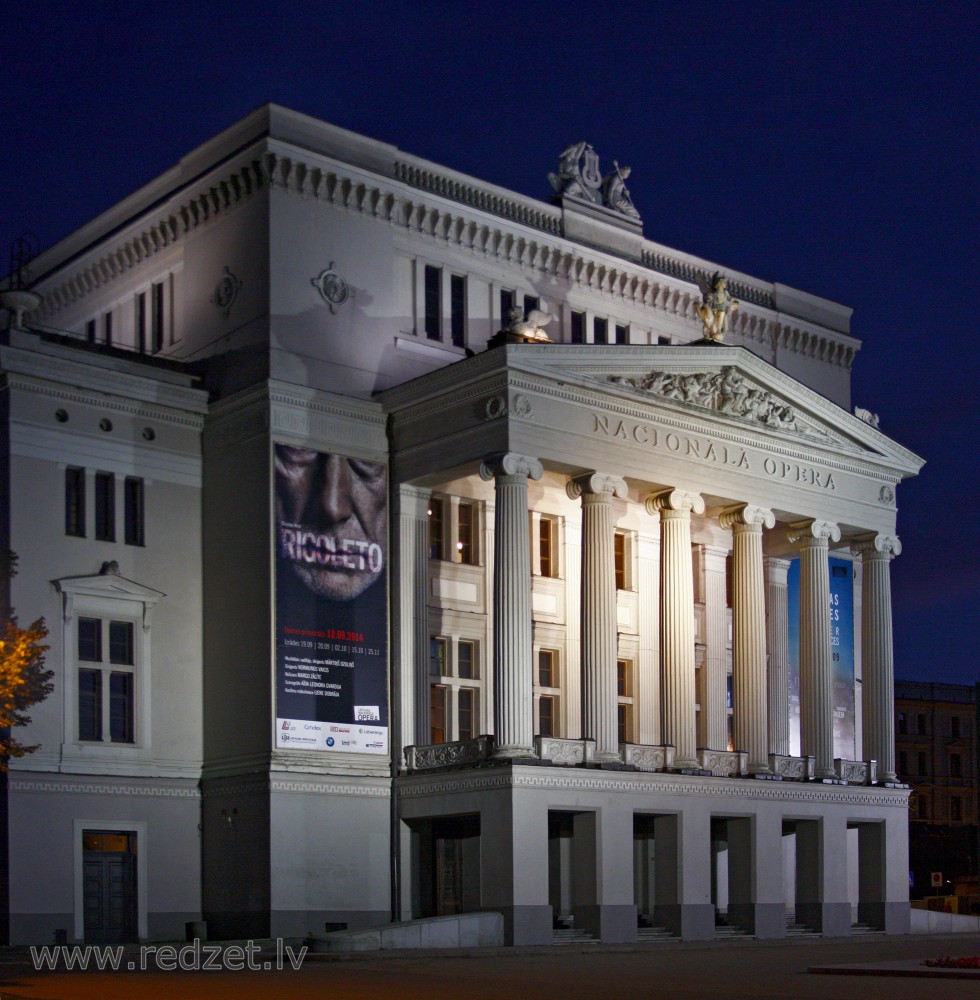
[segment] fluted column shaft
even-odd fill
[[[494,551],[493,618],[494,726],[496,756],[512,757],[533,755],[531,589],[529,557],[528,478],[540,479],[543,473],[542,465],[535,459],[511,453],[489,457],[481,466],[481,478],[495,481],[495,528]]]
[[[901,552],[901,544],[896,536],[874,535],[855,540],[851,551],[862,556],[862,717],[864,758],[878,761],[878,780],[885,782],[898,781],[895,766],[893,648],[890,572],[890,561]]]
[[[766,632],[768,659],[768,748],[770,753],[787,756],[790,751],[789,728],[789,625],[788,602],[788,571],[790,564],[788,560],[770,557],[765,557],[764,564],[766,583]]]
[[[833,763],[833,677],[830,639],[829,538],[839,542],[840,532],[837,525],[821,521],[811,521],[791,528],[791,538],[799,543],[800,559],[800,681],[802,754],[814,756],[815,777],[832,779],[835,775]]]
[[[704,502],[700,495],[677,490],[669,490],[647,498],[646,505],[649,513],[659,512],[661,517],[661,650],[664,739],[675,746],[675,766],[679,768],[697,768],[695,722],[694,604],[690,525],[691,511],[704,513]]]
[[[582,507],[581,641],[583,737],[596,739],[595,759],[599,761],[619,761],[617,714],[617,609],[613,537],[614,531],[612,500],[614,495],[623,498],[627,493],[625,481],[618,477],[595,473],[575,478],[568,483],[567,492],[571,498],[581,497]]]
[[[766,654],[765,590],[763,566],[762,527],[772,528],[775,522],[772,510],[752,506],[743,506],[722,514],[721,524],[733,530],[733,638],[734,740],[736,748],[747,751],[749,773],[768,774]]]

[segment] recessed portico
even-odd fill
[[[579,915],[603,940],[632,940],[637,912],[629,873],[607,848],[643,815],[675,816],[675,827],[660,823],[662,842],[680,845],[658,854],[659,914],[675,933],[694,938],[713,935],[714,909],[696,873],[668,870],[711,846],[695,815],[726,817],[727,829],[760,872],[782,853],[782,827],[809,801],[847,821],[901,823],[906,790],[881,787],[870,750],[888,736],[858,734],[853,752],[835,757],[828,559],[831,553],[895,551],[874,538],[892,537],[895,510],[884,487],[910,472],[908,455],[882,435],[741,349],[724,347],[580,349],[556,346],[498,348],[458,365],[452,380],[442,371],[384,394],[391,418],[396,476],[414,519],[398,519],[401,581],[434,579],[422,525],[429,508],[409,497],[459,492],[483,505],[488,599],[468,613],[489,622],[483,652],[481,738],[433,745],[429,717],[431,630],[418,625],[435,603],[431,591],[400,622],[399,690],[411,698],[415,717],[398,785],[402,820],[490,808],[477,790],[494,788],[493,801],[508,796],[515,826],[506,862],[494,854],[493,893],[499,893],[504,863],[514,893],[508,927],[514,941],[549,938],[547,886],[533,902],[517,903],[535,883],[520,876],[528,857],[548,843],[548,812],[591,812],[608,836],[591,840],[576,823],[578,869],[588,855],[596,885]],[[732,919],[763,937],[784,934],[784,894],[771,873],[752,883],[733,882]],[[800,559],[800,746],[791,752],[789,733],[787,570],[793,557]],[[565,572],[561,600],[548,603],[556,581],[538,574],[528,528],[543,518],[561,526]],[[863,605],[862,634],[880,665],[886,661],[887,559],[875,562],[874,599]],[[891,718],[887,683],[865,689],[865,719]],[[539,685],[544,653],[561,661],[561,683]],[[840,903],[847,890],[835,884],[818,901]],[[602,807],[603,794],[615,789],[622,810]],[[828,786],[817,798],[802,791],[815,781]],[[538,715],[538,689],[555,715]],[[810,907],[811,921],[820,925],[824,909]],[[900,895],[895,871],[885,881]]]

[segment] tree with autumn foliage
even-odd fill
[[[38,749],[38,745],[26,746],[10,734],[12,727],[29,724],[31,720],[25,710],[48,696],[53,690],[53,671],[44,668],[44,655],[50,647],[43,643],[49,632],[42,617],[26,628],[19,627],[17,619],[6,600],[0,603],[0,770],[6,770],[9,757],[21,757]],[[17,556],[11,552],[0,552],[0,578],[5,585],[16,573]]]

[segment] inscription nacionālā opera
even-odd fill
[[[760,472],[776,480],[805,484],[835,492],[837,487],[832,473],[817,469],[812,466],[769,456],[760,459],[759,455],[750,455],[743,447],[713,441],[674,431],[665,431],[645,423],[625,420],[594,412],[592,433],[598,436],[647,446],[660,450],[751,472]]]

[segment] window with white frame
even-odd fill
[[[559,564],[560,542],[560,518],[556,515],[532,512],[530,529],[531,541],[531,559],[532,575],[553,578],[561,577]]]
[[[539,648],[536,653],[536,669],[533,688],[536,724],[535,733],[541,736],[562,736],[562,728],[560,719],[561,697],[560,658],[558,650]]]
[[[635,721],[635,698],[634,694],[635,682],[633,661],[628,659],[617,659],[617,689],[618,743],[634,743]]]
[[[480,727],[479,713],[482,684],[478,653],[480,648],[475,640],[433,636],[430,640],[430,740],[433,744],[474,738],[479,735]]]
[[[122,747],[149,746],[150,639],[152,611],[163,594],[119,576],[110,563],[103,572],[95,576],[66,578],[54,582],[64,600],[63,667],[65,697],[64,742]]]
[[[429,558],[471,565],[481,565],[482,507],[481,502],[459,497],[434,495],[430,499],[428,507],[429,531]]]
[[[624,530],[616,530],[614,537],[614,559],[616,587],[617,591],[634,591],[633,556],[633,536],[631,532]]]

